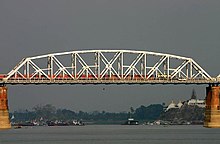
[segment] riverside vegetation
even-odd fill
[[[34,107],[30,110],[16,111],[10,114],[12,124],[13,123],[18,123],[31,122],[35,121],[42,125],[43,125],[48,121],[67,121],[80,120],[87,124],[121,124],[130,117],[133,117],[141,123],[153,122],[158,120],[163,121],[169,124],[183,124],[189,121],[191,124],[195,124],[203,122],[204,116],[204,108],[200,108],[196,106],[190,106],[186,105],[179,109],[171,109],[165,113],[164,108],[165,110],[164,104],[152,104],[148,106],[141,106],[135,109],[131,107],[129,112],[120,112],[116,113],[103,111],[85,112],[82,111],[76,112],[72,110],[64,109],[58,109],[54,106],[50,104],[47,104],[42,106],[38,105]]]

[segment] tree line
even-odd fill
[[[39,121],[53,121],[57,120],[62,121],[76,120],[91,121],[102,121],[106,122],[123,121],[127,120],[130,116],[138,120],[143,121],[152,121],[158,119],[160,115],[163,110],[163,106],[160,104],[152,104],[148,106],[144,106],[142,105],[139,107],[135,109],[132,106],[128,112],[109,112],[103,111],[85,112],[81,111],[77,112],[63,108],[65,109],[58,109],[54,106],[50,104],[47,104],[42,106],[38,105],[32,108],[32,110],[18,111],[11,113],[10,114],[12,118],[11,120],[15,122],[34,121],[32,120]]]

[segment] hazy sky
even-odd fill
[[[220,72],[219,60],[220,46],[220,0],[18,0],[0,0],[0,73],[7,73],[24,57],[56,52],[89,49],[124,49],[143,50],[168,53],[191,57],[197,62],[213,77],[217,76]],[[38,104],[45,104],[49,103],[59,107],[63,107],[75,110],[92,111],[96,110],[117,111],[128,111],[130,106],[137,107],[141,105],[147,105],[151,103],[160,103],[164,102],[169,103],[172,99],[177,102],[180,100],[187,100],[190,96],[194,87],[199,98],[205,98],[205,89],[206,85],[198,86],[194,85],[186,86],[182,85],[178,86],[169,85],[165,86],[159,85],[137,85],[133,86],[124,85],[120,86],[114,85],[110,85],[106,86],[102,85],[95,86],[91,85],[37,86],[17,86],[8,86],[9,106],[11,111],[22,109],[28,109]]]

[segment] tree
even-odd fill
[[[40,106],[38,105],[33,108],[34,112],[35,111],[37,119],[41,119],[41,118],[49,120],[53,118],[55,116],[56,108],[50,104],[46,104],[45,106]]]
[[[163,106],[160,104],[151,104],[153,105],[149,105],[148,107],[143,106],[143,105],[138,108],[135,110],[135,114],[134,114],[137,119],[142,120],[154,120],[158,119],[160,115],[163,110]]]

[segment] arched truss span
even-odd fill
[[[113,81],[122,80],[138,80],[142,81],[159,80],[165,80],[170,81],[175,80],[179,81],[196,80],[213,80],[208,73],[204,71],[200,65],[196,63],[193,59],[185,57],[168,54],[159,53],[144,51],[122,50],[85,50],[83,51],[76,51],[57,53],[25,58],[12,70],[7,74],[6,80],[25,80],[29,81],[44,80],[54,81],[61,80],[69,80],[73,81],[86,80],[94,80],[98,81],[107,80],[115,80]]]

